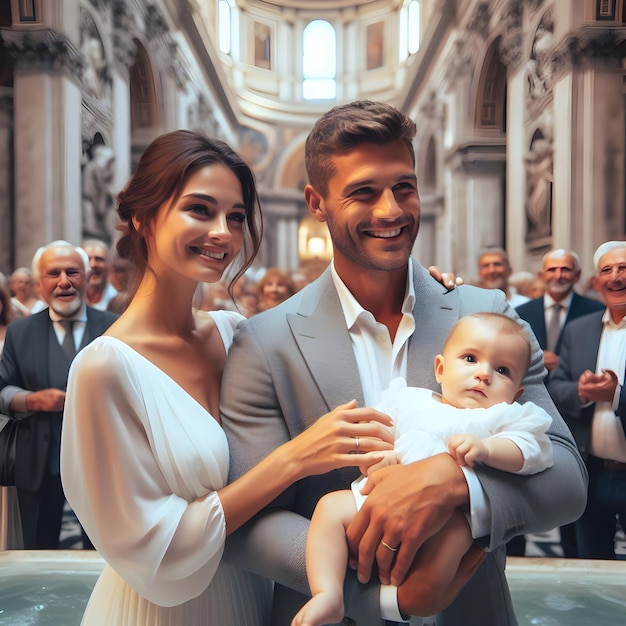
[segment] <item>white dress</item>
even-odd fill
[[[503,402],[487,408],[458,408],[442,403],[439,395],[428,389],[406,386],[405,379],[397,378],[392,381],[388,389],[384,391],[377,409],[391,416],[394,422],[394,449],[400,463],[406,464],[424,459],[448,451],[447,444],[451,437],[458,433],[470,433],[482,439],[503,437],[513,440],[521,450],[524,458],[523,467],[515,474],[534,474],[553,465],[552,445],[546,433],[552,422],[550,415],[543,409],[532,402],[507,404]],[[352,487],[359,509],[365,499],[360,491],[367,479],[363,477],[354,481]]]
[[[105,336],[96,339],[76,356],[69,373],[61,447],[61,474],[67,499],[94,544],[107,563],[91,595],[82,624],[88,626],[262,626],[269,623],[272,589],[271,582],[220,562],[225,542],[225,518],[216,490],[224,486],[228,477],[229,453],[226,438],[219,423],[169,376],[126,344],[114,338]],[[227,350],[237,322],[243,318],[234,312],[211,312]]]

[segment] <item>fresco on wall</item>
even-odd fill
[[[249,127],[241,127],[239,134],[239,141],[238,152],[244,159],[248,165],[258,171],[262,169],[267,161],[269,151],[269,147],[267,137],[258,131]]]
[[[367,43],[366,56],[366,66],[368,70],[379,68],[383,66],[384,62],[384,22],[381,21],[367,26],[367,34],[366,39]]]
[[[269,26],[256,22],[254,24],[254,65],[257,67],[270,70],[271,68],[271,31]]]

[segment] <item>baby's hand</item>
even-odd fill
[[[397,464],[398,462],[396,454],[392,449],[388,451],[382,452],[380,454],[383,458],[379,460],[379,461],[368,466],[368,465],[359,466],[361,473],[365,476],[370,476],[374,472],[384,467]]]
[[[460,466],[464,466],[473,467],[476,462],[485,462],[488,456],[488,451],[486,446],[480,438],[466,433],[462,433],[452,436],[448,442],[448,449],[450,454]]]

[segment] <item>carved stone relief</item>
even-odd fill
[[[551,55],[553,42],[554,26],[552,13],[550,10],[545,13],[540,22],[535,33],[527,66],[528,94],[531,100],[535,100],[542,97],[551,91],[553,82],[552,72]]]
[[[85,155],[86,161],[83,167],[82,178],[82,202],[83,220],[82,233],[84,238],[98,238],[110,244],[115,240],[116,236],[115,224],[116,220],[114,196],[110,190],[114,175],[115,154],[111,148],[101,143],[95,143],[86,150]]]
[[[529,149],[524,158],[524,163],[526,174],[526,187],[527,191],[525,207],[526,211],[526,240],[532,250],[551,245],[552,227],[553,154],[552,118],[547,109],[539,120],[531,139]]]

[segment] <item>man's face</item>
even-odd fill
[[[419,227],[421,209],[416,178],[409,150],[401,139],[384,145],[372,144],[363,144],[348,153],[332,157],[335,172],[329,181],[326,197],[322,197],[309,186],[305,192],[309,206],[316,219],[327,222],[333,244],[335,265],[340,275],[365,270],[386,271],[405,270]]]
[[[609,251],[600,258],[598,265],[598,274],[595,283],[595,287],[602,297],[604,302],[611,311],[614,320],[617,321],[623,318],[626,313],[626,247]]]
[[[108,250],[105,246],[95,245],[85,245],[83,248],[89,257],[90,267],[90,272],[88,280],[90,286],[102,289],[106,286],[108,275]]]
[[[500,252],[489,252],[480,256],[478,264],[480,283],[481,287],[492,289],[497,289],[506,290],[508,283],[508,279],[511,273],[511,269],[507,261]]]
[[[18,300],[24,302],[33,296],[33,292],[34,286],[33,281],[30,275],[26,273],[19,272],[12,275],[10,282],[11,289]]]
[[[68,318],[74,315],[80,308],[83,302],[86,288],[86,273],[82,258],[74,249],[62,247],[46,249],[42,255],[39,266],[40,272],[40,296],[55,313],[64,318]]]
[[[547,292],[554,300],[559,301],[567,297],[580,277],[580,269],[576,269],[576,263],[573,257],[566,253],[565,255],[546,258],[543,264],[541,275],[545,283]]]

